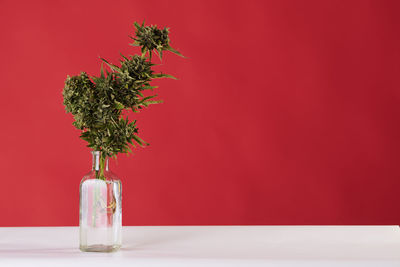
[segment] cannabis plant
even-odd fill
[[[130,121],[123,111],[128,110],[137,112],[150,105],[162,102],[154,99],[157,95],[144,93],[148,90],[151,92],[158,87],[150,85],[153,79],[162,78],[175,78],[171,75],[153,72],[152,54],[156,53],[162,59],[163,51],[169,51],[180,56],[181,54],[170,46],[169,32],[168,28],[159,29],[156,25],[146,26],[135,22],[135,36],[129,36],[135,41],[130,45],[140,47],[141,53],[127,56],[122,55],[119,64],[113,64],[103,58],[99,76],[91,76],[82,71],[80,75],[67,77],[63,91],[64,103],[66,112],[72,114],[74,118],[73,125],[81,131],[80,138],[88,142],[88,147],[96,151],[101,151],[102,161],[107,157],[116,158],[118,153],[130,153],[132,147],[149,145],[139,137],[136,120]],[[100,170],[98,177],[101,178],[104,170]]]

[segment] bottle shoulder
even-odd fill
[[[96,173],[95,171],[91,171],[89,172],[83,176],[82,181],[81,179],[81,184],[86,181],[89,180],[99,180],[107,182],[120,182],[120,180],[118,176],[114,173],[110,171],[104,171],[104,174],[105,180],[101,179],[99,179],[96,177]]]

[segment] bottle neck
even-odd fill
[[[101,151],[92,151],[92,170],[97,171],[104,170],[108,171],[109,167],[108,164],[108,157],[104,155]]]

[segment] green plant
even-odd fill
[[[141,25],[135,22],[135,37],[130,36],[134,41],[131,45],[140,47],[141,55],[122,56],[119,66],[113,64],[102,58],[100,76],[89,76],[85,71],[76,76],[67,77],[63,91],[64,104],[67,113],[71,113],[74,118],[73,126],[82,131],[80,137],[88,143],[88,147],[101,152],[104,161],[106,156],[116,158],[118,153],[130,153],[132,147],[149,145],[138,136],[138,129],[136,125],[136,120],[129,121],[128,116],[123,114],[123,110],[131,110],[137,112],[150,105],[162,102],[154,99],[157,95],[145,95],[146,90],[152,91],[158,86],[151,86],[150,82],[154,79],[161,78],[175,78],[170,75],[162,73],[156,73],[151,69],[155,65],[151,61],[153,52],[157,53],[161,61],[163,51],[170,51],[180,56],[183,56],[170,46],[169,32],[168,28],[160,29],[153,25],[149,26]],[[104,169],[100,169],[96,177],[103,178]],[[103,63],[109,68],[104,70]],[[101,168],[105,167],[101,163]]]

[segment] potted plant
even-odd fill
[[[181,54],[170,46],[169,29],[155,26],[146,26],[135,22],[135,36],[129,36],[134,40],[130,45],[139,47],[141,53],[128,56],[123,55],[118,65],[113,64],[102,58],[100,76],[91,76],[84,72],[76,76],[67,77],[63,91],[64,104],[67,113],[72,113],[74,120],[73,124],[81,133],[80,138],[88,142],[88,147],[92,149],[92,170],[83,177],[80,186],[80,250],[85,251],[109,252],[118,250],[121,246],[122,213],[121,204],[121,183],[118,177],[108,169],[108,158],[116,158],[119,153],[130,153],[132,147],[149,145],[138,136],[136,120],[130,121],[125,111],[138,112],[152,104],[161,103],[154,99],[157,95],[145,93],[151,92],[157,87],[151,85],[151,80],[159,78],[176,78],[167,74],[153,72],[152,54],[157,54],[161,60],[164,51],[169,51],[180,56]],[[107,68],[102,68],[104,63]]]

